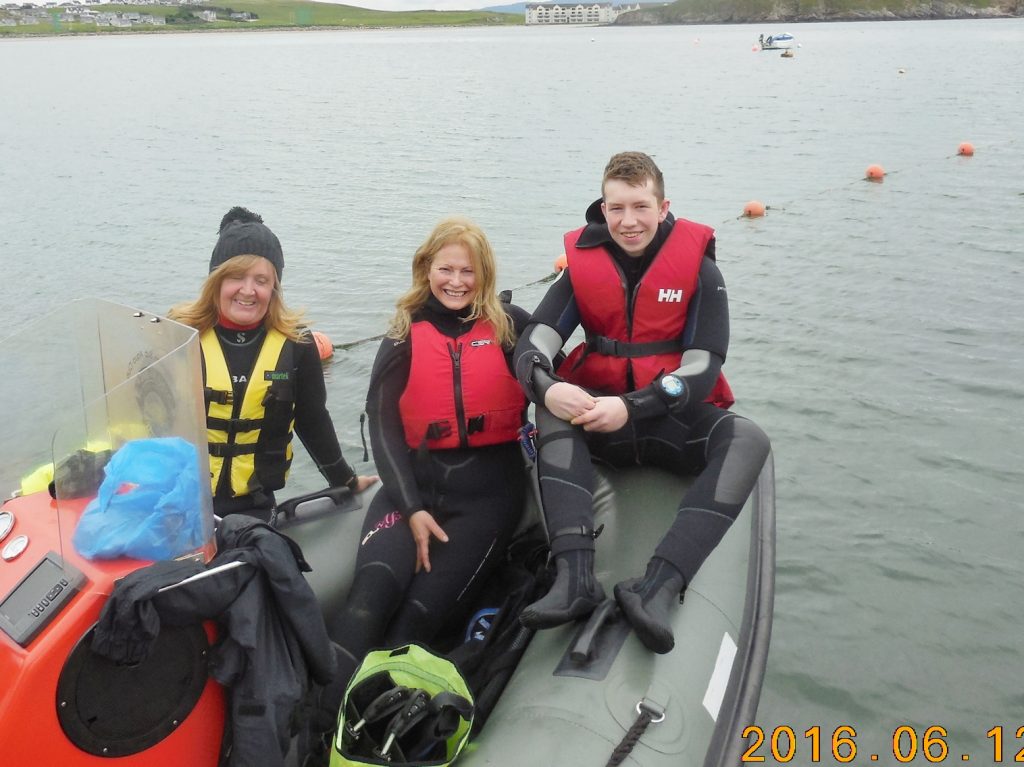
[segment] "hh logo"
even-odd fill
[[[674,290],[665,288],[659,290],[658,298],[658,302],[682,302],[683,298],[683,289]]]

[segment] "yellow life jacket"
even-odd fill
[[[216,495],[223,471],[229,472],[231,497],[279,489],[284,486],[292,458],[292,438],[294,419],[294,343],[277,330],[268,330],[246,385],[241,403],[234,402],[232,381],[221,345],[215,331],[211,329],[202,334],[200,341],[204,360],[207,426],[212,492]]]

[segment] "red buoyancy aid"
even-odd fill
[[[576,245],[583,228],[565,234],[564,241],[570,280],[588,340],[573,349],[557,372],[568,381],[584,387],[614,394],[626,394],[630,368],[637,390],[646,386],[662,373],[671,372],[679,367],[682,351],[682,338],[689,303],[694,294],[705,249],[714,233],[711,227],[677,218],[673,229],[636,287],[631,326],[628,319],[627,298],[622,276],[612,256],[602,247],[580,249]],[[721,373],[706,401],[726,409],[734,403],[732,391]]]
[[[416,450],[424,444],[430,449],[473,447],[510,442],[518,439],[526,400],[519,383],[510,373],[503,350],[489,322],[478,318],[470,330],[457,338],[446,337],[427,321],[413,322],[410,334],[412,357],[408,383],[398,403],[407,445]]]

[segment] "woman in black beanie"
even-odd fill
[[[343,457],[326,404],[326,390],[318,351],[300,316],[286,307],[280,293],[284,262],[281,244],[259,215],[237,206],[224,215],[210,262],[210,272],[196,301],[174,307],[168,316],[200,331],[214,511],[218,516],[242,512],[268,519],[275,504],[274,491],[283,488],[291,461],[293,428],[330,486],[346,486],[358,493],[378,481],[376,476],[357,476]]]

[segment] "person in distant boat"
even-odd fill
[[[300,316],[288,310],[283,301],[281,283],[284,261],[279,240],[258,215],[242,207],[233,207],[223,218],[209,264],[209,273],[196,300],[174,307],[168,316],[200,331],[214,513],[220,516],[242,512],[269,519],[276,502],[274,492],[283,488],[292,459],[292,435],[297,434],[329,485],[360,492],[378,480],[373,476],[358,476],[344,459],[326,403],[326,389],[318,350],[309,331],[300,324]]]
[[[586,225],[564,236],[567,264],[536,310],[514,353],[518,378],[537,409],[540,481],[556,578],[548,594],[522,611],[521,622],[529,628],[553,627],[588,615],[606,596],[594,573],[596,536],[591,499],[594,482],[591,456],[614,466],[651,465],[698,477],[679,503],[678,514],[651,557],[643,575],[615,585],[614,596],[642,642],[653,651],[666,654],[674,645],[669,612],[744,505],[769,451],[769,439],[754,423],[727,410],[734,398],[721,372],[730,338],[726,284],[715,262],[715,238],[712,228],[672,216],[661,172],[649,155],[626,151],[610,158],[604,172],[601,197],[586,210]],[[587,338],[556,368],[556,354],[580,324]]]
[[[414,641],[430,644],[462,606],[467,605],[503,556],[522,513],[526,483],[518,432],[525,422],[526,399],[512,371],[511,356],[516,339],[529,317],[526,311],[502,301],[496,291],[496,264],[491,245],[478,224],[458,217],[441,220],[413,255],[412,286],[397,302],[397,309],[373,366],[366,405],[372,449],[384,484],[369,506],[362,530],[353,583],[343,610],[328,620],[329,633],[341,647],[338,681],[343,688],[368,649]]]
[[[765,45],[765,41],[763,33],[759,35],[759,45],[763,48]]]

